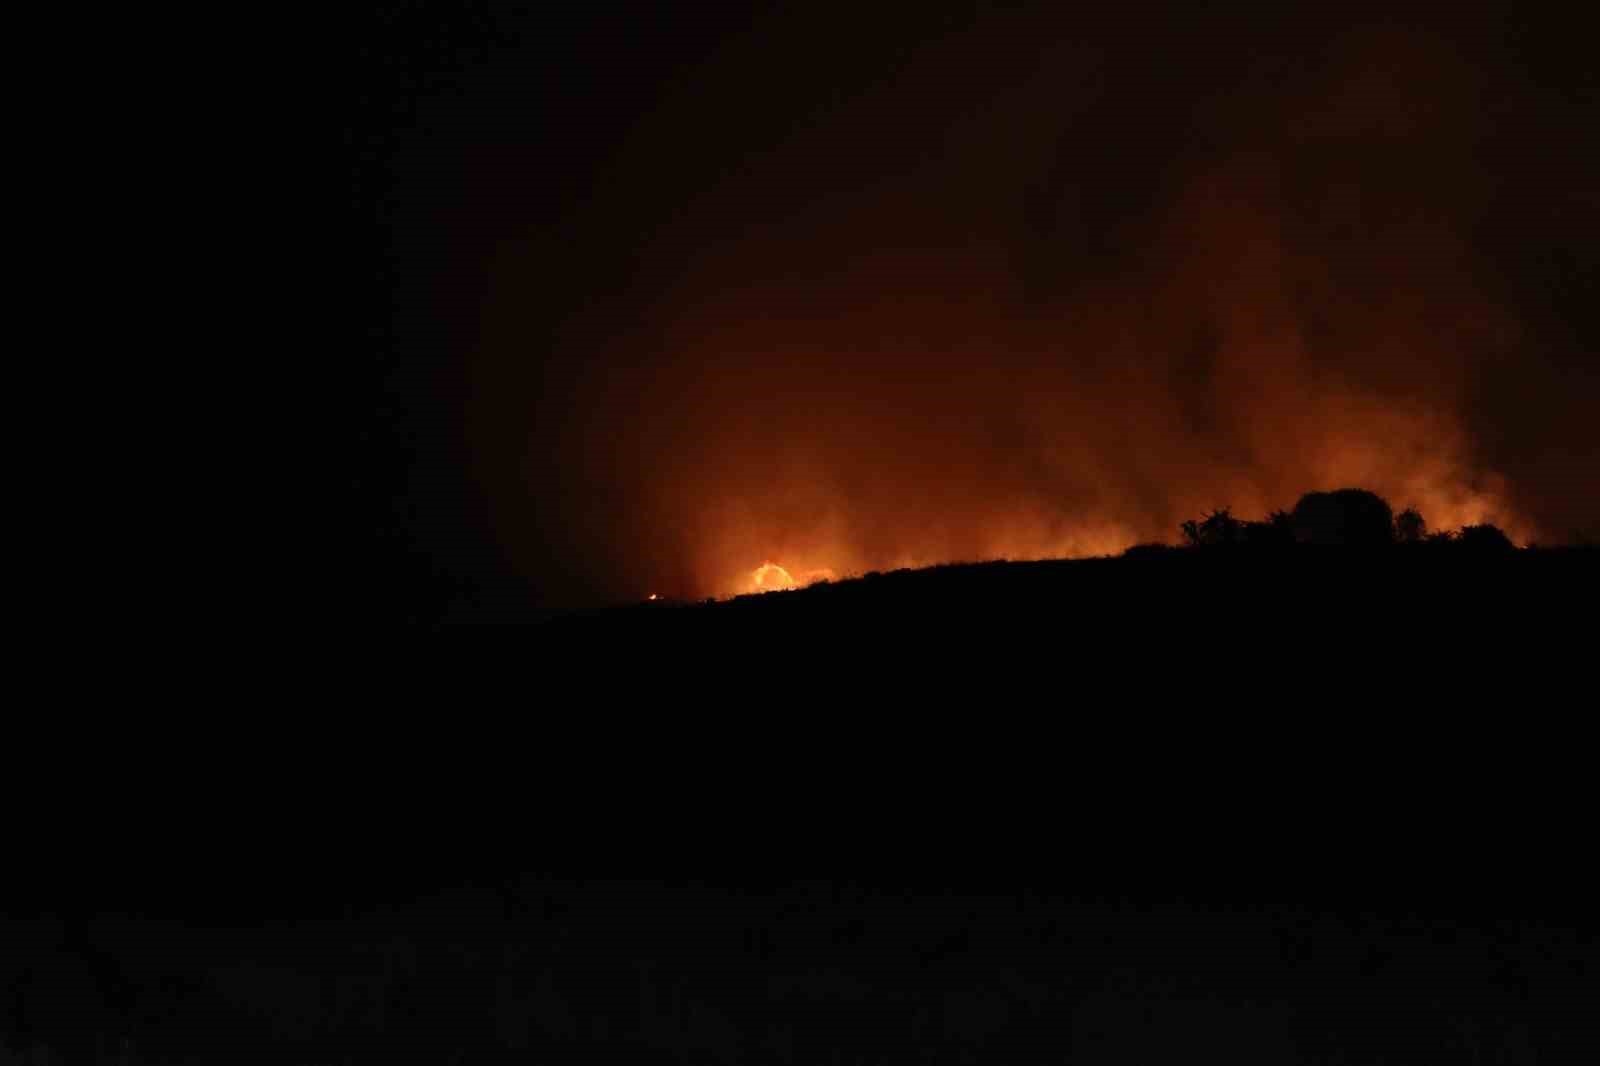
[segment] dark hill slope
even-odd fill
[[[1486,624],[1564,623],[1569,613],[1590,611],[1600,560],[1595,549],[1533,549],[1517,551],[1473,551],[1448,544],[1366,549],[1295,547],[1284,549],[1140,549],[1118,558],[1030,562],[992,562],[896,571],[785,592],[754,595],[708,604],[640,604],[556,619],[559,627],[598,626],[623,632],[645,624],[659,628],[804,623],[847,629],[891,617],[917,625],[932,623],[982,633],[997,627],[1085,631],[1114,620],[1150,635],[1221,624],[1277,635],[1284,625],[1352,625],[1375,634],[1462,623],[1461,610]]]

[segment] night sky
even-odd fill
[[[1256,516],[1314,490],[1359,484],[1421,511],[1435,528],[1492,520],[1520,542],[1570,542],[1600,525],[1600,466],[1592,424],[1600,399],[1600,87],[1590,31],[1547,7],[1132,4],[984,7],[942,5],[393,5],[359,22],[350,132],[359,249],[355,582],[368,608],[411,617],[512,596],[548,606],[749,591],[752,570],[769,560],[799,578],[965,559],[1094,555],[1177,536],[1177,523],[1218,505]]]

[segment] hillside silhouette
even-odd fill
[[[1488,523],[1434,531],[1414,507],[1396,512],[1385,499],[1365,489],[1306,493],[1293,508],[1256,519],[1241,519],[1222,507],[1179,525],[1180,544],[1140,544],[1115,557],[1069,560],[972,562],[879,572],[777,592],[695,602],[668,600],[575,613],[561,620],[630,623],[638,620],[758,618],[765,622],[801,621],[846,630],[868,624],[875,615],[891,615],[955,629],[1088,627],[1109,620],[1132,631],[1161,632],[1182,620],[1208,639],[1217,639],[1220,626],[1272,640],[1286,640],[1284,624],[1372,626],[1377,616],[1467,608],[1479,617],[1505,610],[1555,611],[1597,573],[1597,553],[1592,546],[1518,547],[1498,528]]]

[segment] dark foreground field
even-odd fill
[[[8,994],[0,1063],[239,1064],[692,1063],[710,1066],[921,1063],[1112,1066],[1204,1062],[1275,1066],[1477,1062],[1516,1065],[1593,1062],[1600,1045],[1593,1021],[1597,965],[1592,921],[1516,899],[1457,892],[1418,908],[1402,894],[1382,906],[1316,883],[1295,899],[1209,896],[1162,885],[1106,896],[1073,871],[1070,832],[1062,833],[1063,862],[1055,876],[1011,879],[960,867],[958,845],[943,876],[707,880],[700,876],[621,882],[516,875],[451,881],[420,892],[402,884],[368,896],[190,911],[171,906],[0,919],[0,977]]]
[[[87,663],[121,687],[93,718],[66,706],[29,715],[5,751],[6,873],[0,881],[0,1063],[370,1063],[1087,1064],[1223,1061],[1248,1064],[1580,1063],[1600,1054],[1591,846],[1595,551],[1490,552],[1395,548],[1376,552],[1153,550],[1120,559],[940,567],[708,605],[637,605],[560,616],[543,625],[396,635],[378,632],[221,634],[229,654],[189,636],[119,667]],[[674,880],[599,885],[544,876],[573,866]],[[794,881],[821,870],[848,874],[845,882]]]

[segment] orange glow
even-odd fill
[[[797,584],[789,572],[782,567],[769,561],[764,563],[751,573],[751,583],[755,590],[762,592],[796,588]]]
[[[1486,233],[1521,236],[1508,180],[1478,147],[1484,115],[1480,68],[1443,40],[1389,25],[1330,41],[1320,62],[1289,72],[1269,64],[1246,91],[1163,97],[1141,77],[1127,84],[1140,128],[1175,115],[1170,151],[1156,129],[1129,154],[1123,127],[1054,104],[1081,99],[1095,64],[1053,43],[1035,64],[996,60],[991,81],[966,86],[948,72],[974,71],[971,40],[929,41],[899,76],[731,166],[631,247],[625,305],[597,300],[563,326],[548,376],[519,392],[487,379],[482,395],[508,398],[486,454],[528,432],[533,466],[505,464],[504,540],[535,570],[569,560],[592,585],[669,588],[674,599],[766,593],[865,574],[949,563],[1109,556],[1144,542],[1178,543],[1180,523],[1221,507],[1246,520],[1293,508],[1303,493],[1359,486],[1423,515],[1430,531],[1493,522],[1520,545],[1595,525],[1594,381],[1566,362]],[[520,366],[528,340],[521,275],[511,276],[484,335],[505,340],[505,366]],[[1576,239],[1571,210],[1531,215],[1528,248]],[[901,158],[897,144],[941,146]],[[651,173],[649,154],[622,158]]]
[[[1296,245],[1272,166],[1245,154],[1200,166],[1148,227],[1149,257],[1112,280],[1091,283],[1044,311],[1026,307],[1004,265],[982,255],[942,257],[891,249],[865,253],[800,293],[726,251],[715,277],[752,279],[736,285],[687,276],[699,289],[663,312],[662,338],[680,357],[639,391],[680,395],[682,416],[650,424],[651,499],[661,525],[679,530],[678,553],[662,560],[684,572],[684,585],[719,595],[803,586],[823,566],[843,576],[955,562],[1104,556],[1145,541],[1176,542],[1179,523],[1220,506],[1252,520],[1294,505],[1302,493],[1352,486],[1377,491],[1397,510],[1414,505],[1434,530],[1493,521],[1520,544],[1540,536],[1506,473],[1487,462],[1464,410],[1475,398],[1466,381],[1443,374],[1457,354],[1512,343],[1516,324],[1467,270],[1438,291],[1446,267],[1422,275],[1428,287],[1390,286],[1357,271],[1340,276]],[[1371,255],[1394,263],[1424,253],[1439,265],[1457,262],[1455,234],[1425,227],[1371,238]],[[782,402],[750,402],[782,376]],[[748,559],[779,560],[750,573]]]

